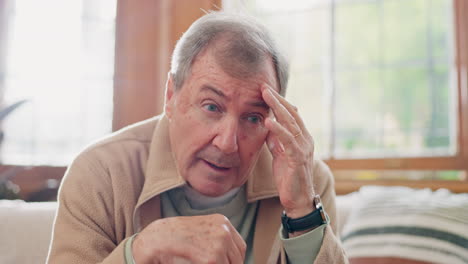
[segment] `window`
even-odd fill
[[[466,88],[456,79],[461,70],[457,66],[456,42],[457,36],[455,6],[458,1],[448,0],[302,0],[292,3],[285,1],[256,0],[232,1],[224,0],[223,7],[228,10],[238,10],[252,14],[267,25],[290,60],[290,80],[286,97],[297,106],[316,142],[316,153],[334,169],[337,179],[381,180],[392,179],[411,179],[423,181],[440,180],[467,180],[468,163],[464,160],[463,144],[466,140],[466,112],[460,105],[468,104],[461,94]],[[467,27],[465,20],[458,27]],[[463,51],[467,47],[459,44]],[[395,171],[381,171],[388,169]]]
[[[114,41],[116,0],[90,0],[74,1],[52,0],[15,0],[10,2],[7,11],[8,33],[6,37],[7,49],[5,78],[3,82],[4,106],[20,100],[28,100],[8,116],[3,125],[5,136],[2,148],[2,163],[24,165],[68,165],[76,153],[92,141],[110,132],[112,124],[112,107],[114,56]]]
[[[244,1],[247,9],[271,28],[286,51],[291,63],[291,78],[287,97],[302,110],[302,114],[318,143],[318,150],[323,158],[415,157],[456,155],[457,149],[457,116],[453,24],[453,8],[451,0],[356,0],[316,1],[310,0],[296,1],[294,5],[284,1]]]

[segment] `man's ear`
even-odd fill
[[[170,119],[172,115],[172,111],[174,103],[173,96],[175,91],[174,90],[174,84],[172,75],[169,71],[168,74],[168,76],[166,84],[165,97],[164,111],[165,111],[167,117]]]

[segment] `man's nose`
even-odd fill
[[[233,153],[238,151],[238,121],[233,118],[231,119],[227,118],[218,124],[220,125],[217,128],[217,134],[213,140],[213,144],[224,153],[228,154]]]

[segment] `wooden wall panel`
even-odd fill
[[[161,103],[160,92],[163,81],[157,73],[159,65],[158,60],[164,60],[164,55],[168,52],[165,44],[166,41],[163,29],[164,28],[162,20],[164,16],[169,10],[164,4],[165,1],[143,0],[136,1],[128,0],[119,0],[117,7],[116,25],[115,58],[114,87],[114,101],[113,130],[116,130],[124,126],[149,117],[160,111]]]
[[[115,63],[113,131],[133,123],[151,117],[161,112],[163,108],[165,83],[169,69],[171,53],[176,42],[193,21],[204,14],[203,10],[215,9],[220,4],[220,0],[118,0],[116,24],[116,42]]]
[[[178,19],[174,19],[172,26],[172,31],[170,44],[172,48],[188,27],[197,19],[205,14],[205,11],[213,10],[217,10],[220,5],[220,1],[208,0],[195,0],[197,1],[189,0],[178,0],[173,2],[172,8],[174,16]]]

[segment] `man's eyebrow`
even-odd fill
[[[206,85],[206,84],[200,89],[203,91],[210,91],[216,94],[221,97],[226,98],[227,96],[220,90],[209,85]]]
[[[263,101],[255,101],[253,102],[249,102],[248,105],[252,105],[251,106],[263,108],[268,111],[271,108]]]
[[[225,99],[229,99],[222,91],[214,87],[207,84],[206,84],[202,86],[201,90],[204,91],[210,91]],[[251,101],[253,102],[248,102],[247,104],[254,107],[258,107],[263,108],[268,111],[271,108],[263,101]]]

